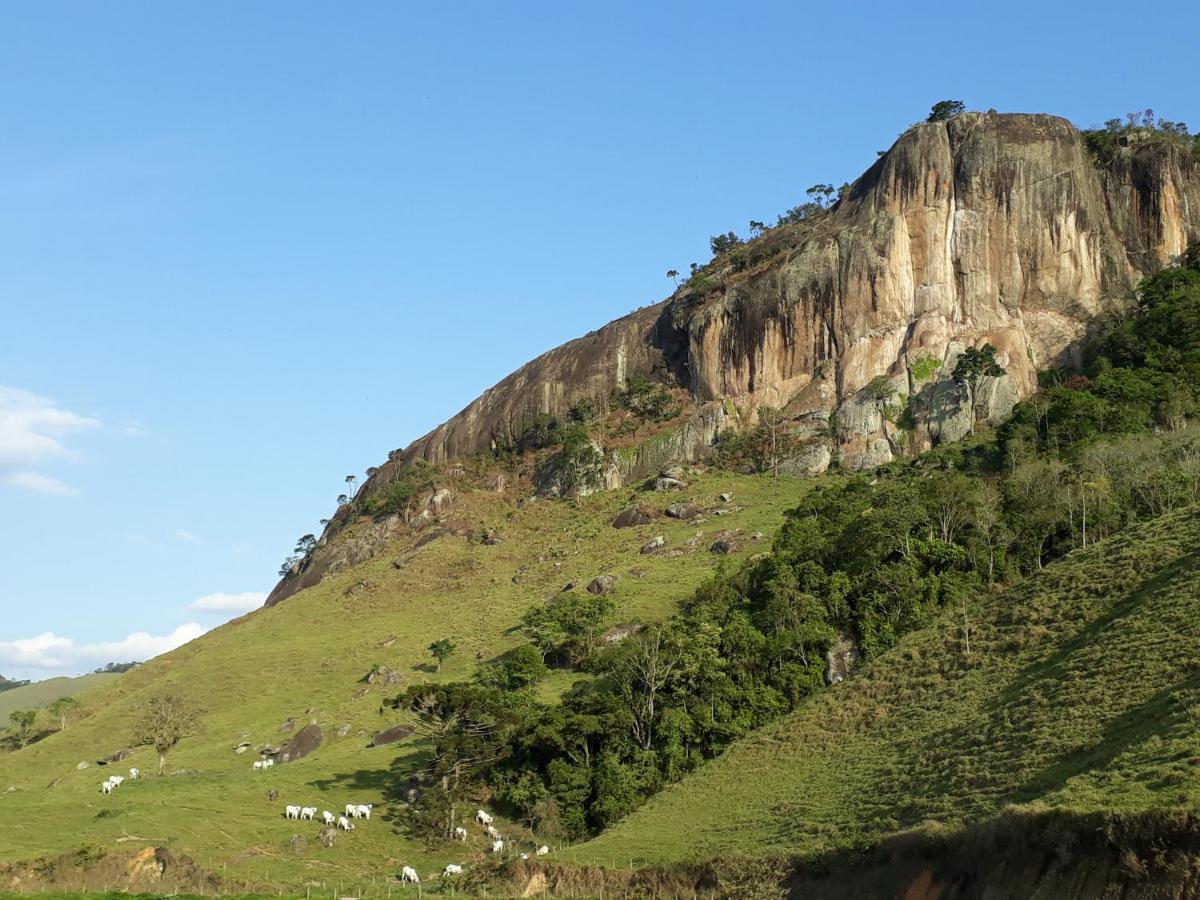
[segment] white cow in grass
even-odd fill
[[[459,875],[463,873],[463,866],[458,864],[448,864],[443,871],[443,878],[446,878]]]
[[[504,849],[504,842],[502,839],[498,839],[493,841],[492,848],[492,853],[497,854],[502,853]]]
[[[302,808],[299,806],[289,805],[285,807],[285,818],[299,820],[301,816],[301,812]]]
[[[122,784],[125,779],[123,776],[117,775],[111,775],[108,780],[113,783],[114,786],[118,786]]]
[[[322,814],[322,820],[326,826],[335,826],[336,818],[332,812],[325,810]]]
[[[348,832],[353,830],[355,826],[346,816],[340,816],[337,821],[337,827],[342,830]]]
[[[464,842],[468,841],[468,832],[463,826],[457,826],[454,830],[454,839]]]
[[[129,769],[129,776],[130,780],[137,780],[140,776],[140,769],[134,768]]]
[[[300,820],[313,820],[317,812],[317,808],[313,807],[302,807],[300,813]]]
[[[546,845],[542,845],[535,851],[537,856],[542,856],[546,855],[550,852],[550,848]]]
[[[490,838],[497,839],[501,837],[501,836],[497,829],[493,825],[489,824],[485,827],[485,832]]]
[[[351,804],[347,806],[347,814],[352,818],[357,818],[370,819],[373,806],[370,804]]]
[[[491,825],[494,820],[492,816],[482,809],[480,809],[476,812],[475,821],[479,824],[486,826]]]
[[[416,870],[409,866],[404,866],[401,871],[400,879],[402,883],[420,884],[420,879]]]
[[[102,794],[111,794],[117,785],[117,783],[115,783],[110,780],[107,780],[102,783]]]

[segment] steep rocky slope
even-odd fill
[[[780,470],[797,475],[822,472],[835,460],[847,469],[865,469],[967,434],[976,418],[997,423],[1035,387],[1038,369],[1069,363],[1096,315],[1125,307],[1140,276],[1177,255],[1200,233],[1200,162],[1187,148],[1156,140],[1131,140],[1101,165],[1088,155],[1083,135],[1064,119],[1045,115],[971,113],[910,128],[828,211],[800,222],[778,226],[699,271],[668,300],[639,310],[545,354],[512,373],[451,419],[371,471],[357,498],[379,497],[419,461],[440,466],[516,445],[538,416],[566,417],[581,402],[601,409],[634,378],[650,379],[687,393],[685,412],[638,445],[617,447],[594,435],[598,487],[620,487],[673,463],[691,463],[711,455],[721,433],[753,425],[764,405],[783,412],[775,420],[788,439]],[[271,592],[271,605],[320,580],[326,571],[367,560],[402,528],[398,517],[377,521],[351,541],[335,540],[360,512],[350,504],[339,510],[317,548]],[[1005,376],[983,379],[972,402],[950,375],[966,347],[993,344]],[[439,506],[432,481],[421,499],[427,508]]]
[[[819,436],[831,416],[838,415],[830,446],[850,468],[868,467],[893,457],[900,438],[859,393],[878,375],[892,376],[900,393],[932,395],[915,434],[918,446],[940,436],[957,437],[965,425],[933,398],[935,376],[914,361],[936,359],[944,379],[962,347],[991,341],[1010,377],[986,390],[981,411],[997,417],[1034,386],[1036,369],[1065,360],[1095,314],[1123,304],[1140,275],[1177,254],[1200,232],[1200,168],[1188,152],[1160,144],[1131,145],[1103,168],[1089,159],[1081,134],[1065,119],[1043,115],[974,113],[913,127],[852,186],[830,215],[771,230],[757,242],[761,261],[737,272],[721,258],[667,301],[638,311],[531,361],[404,452],[397,462],[460,458],[515,439],[538,413],[561,415],[582,398],[603,399],[634,375],[671,377],[702,403],[729,398],[744,415],[764,404],[787,407],[800,429]]]

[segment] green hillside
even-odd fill
[[[24,686],[0,693],[0,722],[7,721],[10,713],[16,710],[27,709],[39,709],[62,697],[77,696],[87,691],[104,686],[120,676],[113,673],[93,673],[76,677],[58,677],[32,683]]]
[[[392,564],[413,539],[405,535],[390,551],[269,608],[242,617],[163,657],[147,663],[87,698],[88,718],[17,753],[0,754],[0,864],[88,847],[109,850],[159,843],[230,879],[299,887],[310,880],[348,884],[395,872],[401,862],[431,871],[449,861],[470,863],[484,858],[484,838],[474,831],[471,845],[432,845],[409,839],[395,821],[401,799],[391,768],[404,775],[416,767],[406,746],[367,749],[370,735],[405,718],[381,704],[416,682],[467,678],[483,663],[521,642],[510,630],[525,611],[575,582],[579,591],[597,574],[615,575],[616,623],[667,617],[726,557],[708,552],[715,535],[732,529],[740,535],[734,560],[770,546],[772,532],[813,482],[713,473],[688,477],[689,487],[680,493],[607,492],[575,501],[515,504],[515,496],[454,485],[458,499],[444,524],[448,534],[429,543],[399,568]],[[203,709],[198,733],[184,740],[168,758],[168,771],[189,773],[128,783],[109,797],[98,788],[106,773],[94,761],[129,745],[132,724],[147,696],[165,687],[179,689]],[[337,810],[350,801],[378,803],[377,817],[327,850],[319,845],[316,825],[287,823],[280,813],[287,802]],[[322,725],[326,743],[310,757],[261,774],[251,772],[252,753],[234,754],[238,742],[281,745],[291,736],[280,729],[291,718],[296,729],[312,720]],[[700,523],[661,518],[650,525],[616,530],[609,523],[631,501],[662,506],[682,500],[713,508],[722,492],[733,492],[738,509]],[[441,637],[451,637],[459,646],[438,675],[433,674],[428,645]],[[364,683],[368,671],[379,663],[400,673],[400,684]],[[549,699],[578,676],[561,672],[539,686],[540,695]],[[678,554],[642,555],[639,548],[660,533]],[[143,747],[123,767],[155,768],[154,752]],[[297,852],[287,844],[294,833],[306,839],[307,848]],[[22,825],[32,816],[56,827],[31,829]],[[503,543],[484,546],[479,535],[497,534]],[[267,801],[268,788],[279,791],[278,802]]]
[[[936,626],[911,634],[854,678],[809,700],[797,711],[733,746],[725,755],[661,794],[603,835],[572,852],[580,862],[654,864],[725,857],[817,854],[862,847],[909,828],[942,833],[1016,809],[1110,815],[1177,808],[1196,810],[1200,797],[1200,516],[1195,508],[1130,528],[1119,535],[1070,555],[1019,585],[946,611]]]

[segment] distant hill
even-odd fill
[[[112,682],[119,677],[117,673],[94,673],[76,677],[58,677],[36,682],[6,691],[0,693],[0,724],[6,724],[10,713],[19,709],[43,708],[61,697],[75,696],[86,691]]]

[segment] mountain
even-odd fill
[[[364,502],[382,495],[418,461],[441,464],[516,446],[541,416],[564,420],[583,404],[601,410],[638,378],[661,382],[685,395],[686,415],[640,447],[597,447],[603,458],[587,488],[620,486],[652,474],[665,465],[709,458],[721,433],[751,427],[763,406],[781,410],[790,449],[779,468],[792,473],[821,473],[834,461],[847,470],[866,469],[968,434],[974,417],[996,424],[1037,387],[1037,370],[1071,362],[1095,317],[1127,308],[1137,279],[1181,253],[1200,233],[1200,163],[1189,147],[1136,129],[1121,136],[1121,144],[1098,161],[1081,133],[1062,117],[988,112],[921,124],[909,129],[824,213],[768,229],[762,236],[713,259],[667,300],[640,310],[545,354],[508,376],[442,425],[375,468],[358,495]],[[993,344],[1006,375],[982,380],[969,411],[967,395],[950,376],[964,349]],[[321,551],[271,592],[271,605],[318,579],[329,563]],[[881,392],[893,398],[898,416],[888,416],[878,401]],[[332,535],[345,520],[340,512],[332,519]]]
[[[801,207],[749,242],[730,240],[671,297],[533,361],[352,487],[320,535],[303,535],[267,605],[82,695],[78,719],[0,758],[0,884],[10,890],[119,888],[377,896],[410,864],[434,891],[683,896],[1178,897],[1196,895],[1197,707],[1196,546],[1200,530],[1200,356],[1200,244],[1163,269],[1197,232],[1197,152],[1178,133],[1138,127],[1084,135],[1060,118],[987,113],[914,126],[833,204]],[[167,755],[166,772],[100,793],[112,765],[155,771],[158,754],[135,738],[136,723],[164,693],[179,695],[195,719]],[[375,803],[375,817],[329,842],[318,824],[284,818],[285,803],[336,811],[351,803]],[[503,863],[475,825],[464,844],[444,838],[477,804],[491,808],[512,857]],[[959,358],[992,345],[997,367],[970,388],[953,378]],[[1082,371],[1052,373],[1035,402],[1012,405],[1038,388],[1039,369],[1079,357]],[[431,885],[448,862],[467,865],[462,881]],[[544,842],[556,845],[548,858],[519,859]]]
[[[9,714],[15,710],[41,708],[63,697],[75,696],[89,690],[100,686],[117,677],[116,673],[94,673],[76,677],[58,677],[28,684],[0,693],[0,721],[7,721]]]

